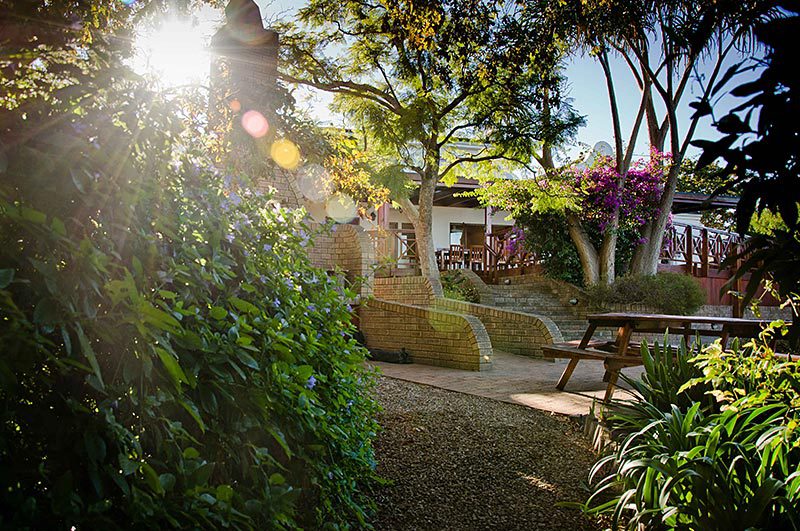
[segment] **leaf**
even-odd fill
[[[172,379],[175,386],[180,389],[180,383],[189,383],[187,378],[183,370],[174,356],[161,347],[156,347],[155,349],[165,368]]]
[[[152,467],[148,463],[140,463],[140,469],[144,476],[145,481],[154,493],[160,495],[164,495],[164,490],[162,486],[158,475]]]
[[[51,227],[54,232],[60,236],[66,236],[66,228],[62,220],[57,217],[53,217],[51,221]]]
[[[190,414],[197,424],[203,433],[205,433],[206,428],[204,423],[196,407],[192,404],[184,400],[180,400],[179,402],[184,409]]]
[[[183,450],[183,457],[186,459],[196,459],[200,457],[200,454],[198,450],[193,447],[188,447]]]
[[[87,455],[92,462],[98,463],[104,460],[106,455],[106,443],[97,433],[89,431],[84,431],[83,436],[85,450],[86,448]]]
[[[255,370],[259,370],[259,365],[255,359],[247,353],[239,351],[237,354],[237,358],[246,366],[250,368]]]
[[[176,482],[176,476],[170,473],[166,473],[159,476],[159,482],[161,486],[163,491],[168,492],[173,489]]]
[[[283,475],[279,473],[273,473],[269,478],[269,484],[272,485],[281,485],[285,484],[285,479]]]
[[[229,314],[225,308],[217,306],[215,306],[210,309],[209,315],[214,319],[221,320],[225,318]]]
[[[229,302],[238,310],[242,312],[251,314],[256,315],[260,313],[260,311],[258,307],[249,302],[237,297],[230,297]]]
[[[180,328],[180,323],[172,316],[162,310],[158,309],[148,302],[142,301],[139,308],[143,315],[146,322],[164,331],[173,332]]]
[[[88,339],[85,335],[82,327],[78,324],[76,327],[76,332],[83,355],[87,358],[95,376],[100,384],[101,388],[104,388],[104,384],[100,368],[95,354]]]
[[[47,218],[46,214],[40,211],[31,208],[25,207],[20,207],[20,213],[22,218],[28,221],[38,224],[44,224]]]
[[[230,485],[225,484],[217,486],[215,493],[217,499],[226,503],[229,503],[232,498],[234,493],[233,489]]]
[[[4,289],[13,281],[15,273],[15,269],[0,269],[0,289]]]

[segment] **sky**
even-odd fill
[[[602,69],[595,59],[587,56],[577,56],[570,59],[565,68],[565,75],[568,81],[568,97],[572,99],[572,106],[586,118],[586,126],[580,129],[577,136],[577,142],[592,146],[601,140],[613,144],[613,134],[610,108]],[[611,61],[621,115],[623,133],[626,137],[633,121],[640,101],[640,92],[623,59],[615,58]],[[341,125],[343,120],[328,109],[332,97],[328,94],[301,90],[296,93],[300,107],[309,111],[310,116],[322,122]],[[305,3],[301,0],[256,0],[262,11],[262,15],[268,20],[278,17],[289,18]],[[699,82],[695,80],[688,86],[678,111],[679,129],[686,130],[693,110],[687,104],[698,99],[702,90]],[[712,117],[703,117],[698,125],[694,139],[717,139],[719,135],[712,125]],[[737,100],[725,93],[714,106],[716,116],[722,116]],[[646,131],[642,130],[635,148],[636,156],[648,156],[649,148]],[[726,62],[722,72],[730,65],[745,58],[736,53]],[[754,76],[750,75],[737,78],[729,85],[729,89]],[[698,70],[701,76],[709,74],[712,65],[706,65]],[[689,147],[689,156],[700,154],[696,148]],[[573,154],[579,149],[572,147],[567,153]]]

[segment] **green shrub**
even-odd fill
[[[643,304],[657,308],[662,312],[669,314],[688,315],[692,314],[705,303],[706,296],[700,284],[691,276],[674,273],[661,272],[651,276],[624,276],[617,279],[614,283],[607,285],[600,284],[592,286],[587,290],[590,299],[593,304],[601,307],[609,303],[630,304]]]
[[[716,343],[693,357],[683,347],[672,364],[672,356],[656,345],[653,356],[645,351],[645,375],[641,381],[631,381],[638,395],[635,400],[613,402],[607,423],[618,439],[617,450],[596,462],[590,478],[595,490],[583,509],[591,513],[612,513],[614,529],[626,522],[629,529],[750,529],[800,529],[800,363],[777,358],[765,343],[757,342],[742,346],[735,342],[732,351],[723,352]]]
[[[98,90],[89,99],[69,101],[71,113],[30,113],[15,132],[18,141],[4,149],[0,195],[0,315],[0,528],[272,528],[364,526],[370,504],[362,489],[374,473],[375,404],[371,396],[372,374],[363,367],[365,352],[352,338],[351,311],[337,281],[310,265],[304,247],[311,237],[298,212],[286,211],[256,192],[246,177],[225,175],[207,164],[202,146],[180,143],[173,111],[176,100],[165,101],[135,85],[125,85],[120,91]]]
[[[444,295],[446,298],[475,303],[480,303],[480,294],[476,288],[458,271],[442,272],[441,279]]]

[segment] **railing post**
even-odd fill
[[[704,227],[702,230],[701,253],[701,277],[707,277],[709,272],[709,250],[708,233],[708,229]]]
[[[685,228],[684,238],[685,236],[684,248],[684,252],[686,265],[688,274],[694,275],[694,270],[693,257],[694,251],[692,231],[692,227],[688,224]]]

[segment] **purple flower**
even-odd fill
[[[260,275],[259,279],[262,283],[266,283],[267,281],[267,277],[263,275]]]
[[[238,206],[241,202],[241,198],[236,192],[232,191],[231,193],[230,191],[229,197],[232,203],[236,206]]]
[[[233,243],[235,236],[232,234],[227,234],[225,237],[225,238],[229,243]]]
[[[309,378],[305,385],[305,387],[309,389],[313,389],[315,386],[317,381],[315,377],[313,375],[309,377]]]
[[[263,250],[267,252],[271,251],[273,247],[271,244],[267,243],[266,242],[263,246]]]
[[[313,304],[309,304],[308,307],[308,311],[312,312],[316,311],[316,306]]]

